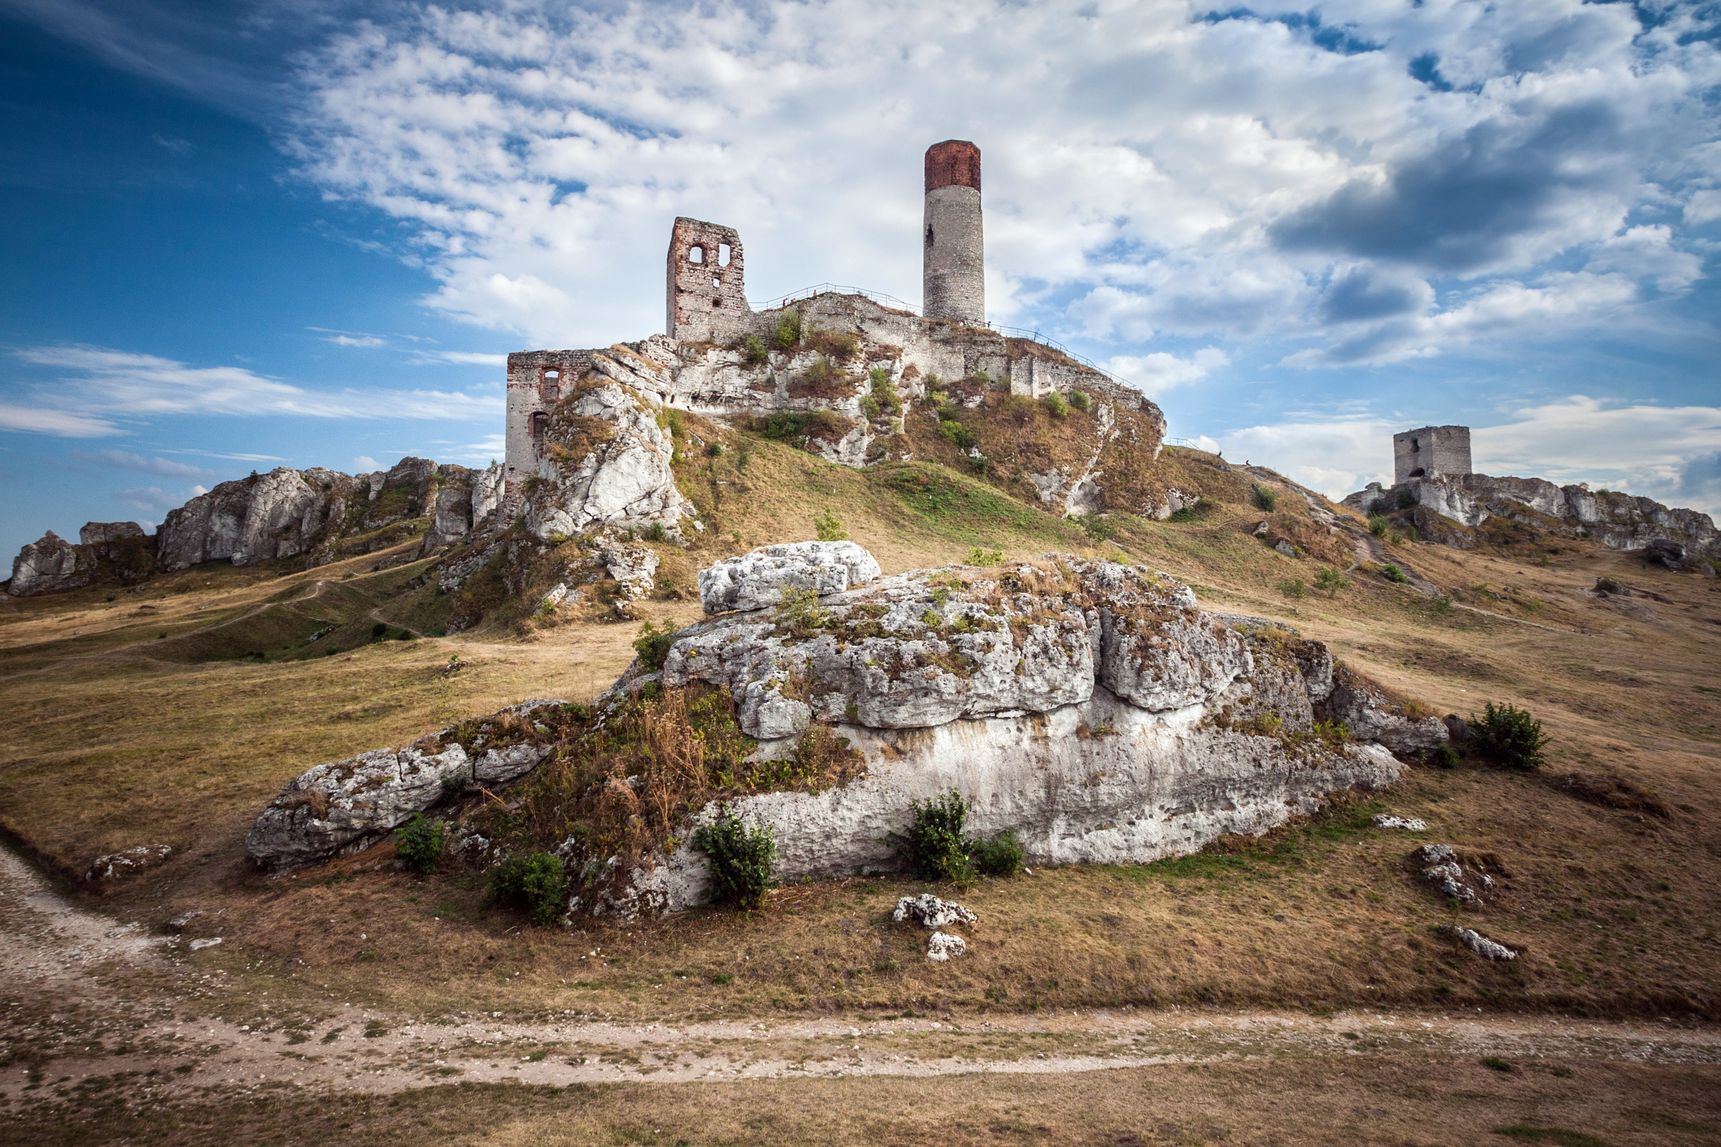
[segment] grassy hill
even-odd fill
[[[1721,1008],[1721,817],[1711,802],[1721,738],[1721,594],[1714,579],[1665,572],[1585,542],[1514,535],[1461,551],[1370,533],[1366,522],[1262,471],[1168,447],[1154,476],[1204,501],[1168,523],[1114,514],[1084,527],[1008,496],[984,477],[924,459],[850,471],[775,442],[689,420],[680,430],[679,480],[707,526],[688,548],[646,541],[662,557],[658,597],[639,606],[641,619],[681,625],[697,617],[695,573],[714,558],[772,541],[812,537],[819,518],[871,549],[888,571],[967,560],[976,549],[1017,557],[1064,550],[1145,563],[1192,583],[1207,607],[1276,617],[1323,641],[1375,678],[1446,713],[1506,700],[1534,711],[1552,735],[1544,773],[1417,769],[1372,804],[1339,804],[1318,820],[1195,857],[1151,865],[1060,869],[967,889],[962,900],[980,912],[972,958],[936,969],[884,914],[909,881],[859,879],[781,889],[760,912],[521,934],[516,920],[485,908],[481,878],[456,866],[423,883],[388,869],[389,845],[281,880],[249,873],[240,840],[260,807],[300,770],[536,695],[586,699],[608,685],[631,657],[637,623],[613,623],[599,610],[538,611],[537,596],[581,561],[578,541],[532,557],[475,605],[476,628],[437,637],[454,608],[407,545],[304,572],[202,566],[133,588],[0,602],[0,696],[12,721],[0,749],[0,827],[62,873],[79,874],[96,854],[147,841],[174,845],[168,864],[116,887],[109,904],[152,925],[190,907],[226,942],[197,957],[270,994],[275,1020],[329,993],[431,1015],[448,1008],[569,1009],[621,1017],[847,1010],[1022,1009],[1108,1004],[1346,1007],[1427,1004],[1714,1017]],[[1426,838],[1497,857],[1507,876],[1498,903],[1458,918],[1525,951],[1519,962],[1490,966],[1435,936],[1455,910],[1415,883],[1405,858],[1417,840],[1369,827],[1368,814],[1384,809],[1429,820]],[[1634,590],[1604,598],[1589,592],[1601,576]]]

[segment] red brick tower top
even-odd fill
[[[943,187],[963,186],[980,191],[981,156],[978,148],[973,142],[962,140],[948,140],[929,147],[925,154],[925,191],[930,192]]]

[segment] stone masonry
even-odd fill
[[[1394,434],[1395,485],[1421,478],[1431,478],[1438,475],[1459,476],[1472,474],[1472,459],[1469,427],[1448,425],[1419,428]]]
[[[736,229],[679,216],[674,223],[667,257],[666,332],[671,339],[690,342],[722,342],[746,331],[750,310],[745,294],[743,249]]]
[[[925,183],[923,285],[923,314],[929,318],[942,318],[977,324],[985,322],[984,253],[980,181],[981,158],[979,149],[969,141],[949,140],[930,146],[925,155]]]

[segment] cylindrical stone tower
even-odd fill
[[[985,322],[983,235],[981,206],[980,151],[971,141],[949,140],[930,146],[925,155],[925,196],[923,284],[923,313],[927,316],[976,323]]]

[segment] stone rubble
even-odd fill
[[[1413,851],[1412,856],[1421,867],[1421,879],[1451,899],[1470,904],[1479,902],[1495,886],[1491,876],[1472,866],[1467,868],[1452,847],[1446,844],[1425,844]]]
[[[968,950],[967,941],[959,935],[935,930],[928,938],[926,957],[929,961],[942,963],[966,954]]]
[[[899,923],[914,921],[929,929],[940,929],[955,923],[972,923],[977,919],[976,914],[958,903],[945,901],[930,893],[924,893],[914,897],[900,897],[892,914],[892,921]]]
[[[1377,814],[1372,819],[1372,824],[1377,828],[1402,830],[1416,832],[1421,832],[1427,829],[1427,823],[1419,818],[1407,818],[1385,814]]]
[[[1486,937],[1471,929],[1450,925],[1444,925],[1442,931],[1458,940],[1475,953],[1492,961],[1508,961],[1518,959],[1519,952]]]
[[[157,866],[166,861],[173,851],[171,846],[163,844],[133,846],[124,850],[98,857],[85,873],[85,881],[94,882],[128,876],[140,871]]]

